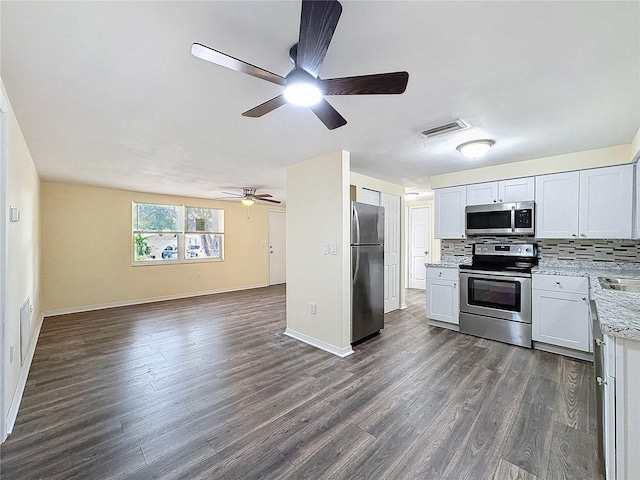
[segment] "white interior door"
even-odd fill
[[[401,216],[400,205],[400,197],[398,196],[387,194],[383,192],[381,194],[381,203],[385,208],[385,233],[384,256],[384,312],[387,313],[399,308],[400,273],[400,220]]]
[[[8,139],[8,121],[9,103],[0,79],[0,443],[5,441],[7,434],[7,412],[5,408],[5,381],[7,377],[5,369],[5,319],[7,264],[8,255],[7,250],[7,211],[9,207],[7,203],[7,184],[8,162],[7,153],[8,149],[6,143]]]
[[[426,289],[426,272],[425,263],[429,262],[431,257],[430,252],[430,208],[427,206],[409,207],[409,280],[408,284],[409,288]]]
[[[269,285],[286,283],[286,213],[283,211],[268,211],[268,218],[269,256]]]

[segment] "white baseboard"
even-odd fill
[[[320,349],[341,357],[345,357],[354,353],[354,352],[350,346],[344,348],[340,348],[326,342],[288,328],[286,328],[284,334],[290,337],[298,340]]]
[[[535,349],[579,359],[587,361],[593,361],[593,354],[588,352],[584,352],[576,350],[569,348],[552,345],[539,342],[533,340],[533,348]]]
[[[402,310],[406,309],[407,308],[407,304],[406,303],[402,303],[401,305],[400,303],[399,309]]]
[[[231,288],[206,291],[194,293],[153,297],[142,299],[93,305],[89,305],[58,310],[44,312],[43,316],[46,317],[86,312],[91,311],[137,305],[159,302],[163,301],[197,297],[202,296],[246,290],[267,287],[270,285],[266,284],[260,284]]]
[[[6,430],[7,436],[12,432],[26,385],[28,376],[38,341],[41,328],[43,323],[44,315],[41,315],[33,331],[28,352],[24,363],[21,367],[21,371],[17,386],[13,396],[9,410],[7,414],[6,425]]]

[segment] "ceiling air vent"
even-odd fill
[[[428,138],[445,134],[465,129],[469,127],[464,121],[458,119],[456,121],[425,130],[419,133],[422,137]]]

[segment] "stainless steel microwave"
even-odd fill
[[[534,235],[535,231],[535,204],[532,200],[527,202],[501,203],[482,205],[473,205],[465,207],[466,227],[465,232],[467,236],[480,235]]]

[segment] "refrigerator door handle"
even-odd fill
[[[356,241],[353,243],[359,244],[360,242],[360,225],[357,208],[354,205],[353,210],[353,214],[355,223],[356,237]]]
[[[355,248],[356,255],[355,256],[355,264],[353,268],[352,277],[352,282],[355,286],[356,280],[358,275],[357,274],[359,270],[360,258],[360,250],[359,248]]]

